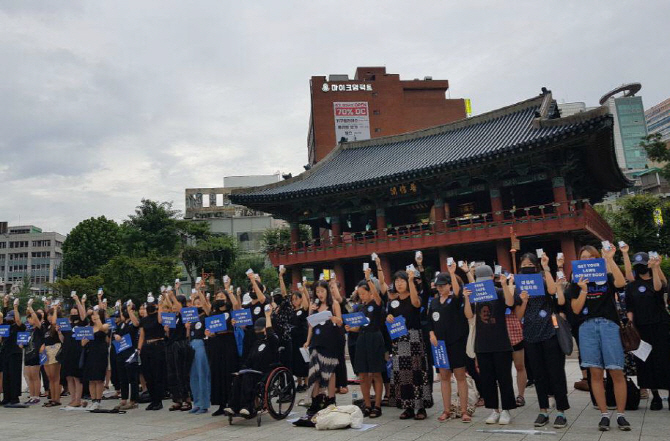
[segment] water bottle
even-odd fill
[[[358,392],[354,390],[353,392],[352,390],[352,404],[355,404],[358,399]]]

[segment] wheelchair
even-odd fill
[[[254,408],[250,415],[228,414],[229,425],[233,425],[233,418],[238,417],[249,419],[256,418],[257,426],[261,427],[261,422],[262,414],[267,412],[274,420],[281,420],[286,418],[290,413],[294,406],[296,395],[296,388],[294,379],[290,370],[283,365],[277,364],[268,374],[264,375],[262,371],[246,370],[245,372],[255,373],[263,376],[259,382],[255,385],[255,391]]]

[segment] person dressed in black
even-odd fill
[[[658,391],[662,389],[666,390],[670,389],[670,316],[667,310],[664,297],[668,284],[660,268],[660,258],[650,258],[646,252],[635,253],[632,260],[634,276],[635,280],[627,285],[625,298],[628,311],[628,318],[633,322],[639,333],[642,340],[653,346],[651,352],[646,360],[642,360],[636,357],[638,387],[651,389],[653,397],[650,404],[650,410],[662,410],[663,403]]]
[[[223,410],[227,415],[239,414],[245,417],[252,417],[255,411],[254,405],[256,386],[271,370],[279,361],[279,351],[280,341],[273,329],[271,317],[272,313],[271,308],[266,308],[264,317],[258,318],[254,324],[254,331],[257,335],[247,357],[244,362],[240,371],[234,378],[232,386],[232,394],[228,406]]]
[[[140,335],[138,345],[138,350],[141,355],[141,367],[151,399],[151,403],[146,408],[146,410],[159,410],[163,408],[162,401],[165,394],[165,375],[166,355],[164,337],[165,339],[165,332],[162,324],[162,320],[154,297],[150,295],[147,300],[146,307],[147,316],[140,319]]]
[[[428,317],[430,325],[430,344],[437,347],[439,341],[443,341],[445,345],[450,368],[439,368],[441,388],[444,410],[437,421],[444,421],[452,417],[451,412],[451,379],[452,373],[456,378],[461,410],[461,418],[463,422],[471,422],[471,416],[467,413],[468,399],[468,387],[466,379],[466,347],[469,329],[467,320],[463,312],[464,306],[464,300],[458,280],[455,274],[457,264],[453,263],[448,267],[448,273],[439,273],[436,278],[435,283],[439,296],[431,301],[428,313]]]
[[[83,405],[82,400],[83,385],[82,384],[83,371],[80,362],[83,348],[80,342],[74,338],[74,328],[79,327],[86,326],[86,322],[81,319],[86,316],[86,312],[76,293],[72,293],[71,298],[75,303],[70,309],[70,313],[69,317],[71,330],[58,329],[63,336],[62,349],[62,374],[66,379],[70,396],[70,401],[64,410],[75,410],[79,408]]]
[[[238,300],[230,287],[227,290],[217,293],[211,309],[210,315],[223,315],[226,320],[226,330],[215,333],[205,331],[207,338],[206,342],[207,356],[210,364],[211,376],[211,404],[219,406],[218,410],[212,413],[212,416],[224,415],[224,410],[230,399],[233,374],[239,370],[240,359],[234,332],[232,317],[232,311],[240,308]]]
[[[84,339],[80,342],[85,349],[86,355],[83,373],[85,381],[88,381],[90,394],[92,401],[86,408],[86,410],[96,410],[100,408],[106,374],[108,363],[108,347],[107,338],[109,330],[109,325],[105,321],[105,310],[96,306],[91,316],[91,320],[94,336],[93,340]]]
[[[382,372],[386,371],[385,348],[384,339],[380,330],[384,323],[382,303],[379,293],[371,277],[371,271],[368,267],[365,271],[365,280],[360,281],[357,286],[357,294],[361,302],[360,309],[367,319],[367,323],[359,327],[344,326],[347,332],[354,332],[358,334],[356,341],[355,371],[359,374],[361,381],[361,388],[364,404],[363,415],[372,418],[376,418],[382,415],[381,405],[383,390]],[[372,408],[370,389],[372,385],[374,387],[375,395],[375,404]]]
[[[198,309],[198,321],[194,323],[187,323],[185,324],[190,346],[194,355],[189,375],[190,383],[190,388],[193,399],[193,407],[189,413],[196,414],[207,413],[211,402],[211,373],[205,345],[206,331],[206,317],[211,311],[211,305],[208,299],[201,291],[197,291],[192,297],[192,305]]]
[[[60,361],[62,352],[61,353],[63,335],[59,331],[57,324],[57,320],[60,316],[60,303],[57,303],[49,309],[47,313],[44,325],[44,338],[42,347],[40,349],[40,353],[46,353],[47,358],[43,366],[49,380],[49,392],[51,406],[60,406],[61,388],[61,365]],[[49,407],[49,402],[44,405]]]
[[[247,273],[249,280],[248,294],[251,299],[251,303],[242,305],[245,308],[247,308],[251,311],[252,321],[254,324],[258,318],[264,317],[264,309],[265,305],[270,303],[270,299],[266,293],[266,288],[261,282],[260,276],[249,270]],[[249,325],[244,328],[245,329],[242,359],[246,359],[256,337],[256,333],[254,332],[253,325]]]
[[[11,406],[19,404],[19,399],[21,394],[22,374],[21,370],[22,366],[22,351],[17,344],[17,333],[25,331],[25,326],[22,322],[18,307],[20,301],[16,298],[13,303],[13,310],[9,306],[10,297],[6,295],[3,299],[3,310],[4,324],[9,326],[9,337],[2,337],[2,349],[3,397],[0,405],[7,406]]]
[[[24,374],[28,385],[29,395],[28,400],[22,404],[33,405],[40,403],[40,389],[41,389],[39,353],[44,341],[44,336],[43,315],[38,311],[34,311],[32,307],[32,299],[29,299],[26,311],[26,321],[32,327],[28,344],[23,347],[24,351]]]
[[[167,335],[166,351],[167,363],[167,384],[173,403],[169,411],[190,411],[192,407],[190,395],[190,367],[193,357],[193,351],[189,345],[185,325],[181,316],[181,309],[187,306],[187,298],[183,295],[177,295],[172,290],[164,292],[162,308],[176,315],[176,328],[164,328]],[[201,282],[200,286],[195,288],[199,291],[204,289],[204,282]],[[175,288],[179,290],[179,283]]]
[[[114,341],[119,342],[128,335],[131,342],[131,346],[116,354],[116,362],[121,395],[121,403],[115,407],[121,410],[128,410],[138,408],[137,403],[139,399],[139,375],[140,365],[138,364],[137,349],[139,334],[140,322],[134,311],[134,305],[130,301],[120,307],[120,322],[113,334]]]
[[[291,297],[292,315],[290,324],[291,330],[292,358],[291,368],[293,374],[298,380],[296,388],[297,393],[307,390],[308,365],[300,351],[307,339],[308,329],[307,317],[309,312],[309,297],[306,288],[302,287],[303,292],[292,292]],[[280,285],[283,291],[287,291],[282,277],[280,278]]]

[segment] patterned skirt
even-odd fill
[[[420,330],[410,329],[406,335],[397,339],[392,342],[392,363],[391,394],[389,405],[404,409],[414,409],[429,408],[433,406],[432,389],[427,372],[428,368],[422,335]]]
[[[317,381],[320,388],[327,388],[331,377],[335,372],[339,363],[337,357],[330,357],[318,352],[318,348],[313,348],[310,354],[310,358],[308,376],[308,387],[310,387]]]

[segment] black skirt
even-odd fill
[[[70,331],[64,338],[62,349],[63,352],[62,373],[65,377],[69,377],[82,378],[83,372],[79,365],[82,349],[81,342],[74,339]]]
[[[652,350],[645,362],[636,357],[638,387],[642,388],[653,389],[670,389],[670,326],[666,323],[658,323],[647,325],[636,325],[639,333],[642,340],[648,343],[652,346]]]
[[[83,376],[86,381],[103,381],[105,380],[108,363],[108,347],[104,341],[95,340],[90,342],[89,342],[87,350],[86,359],[83,371]]]
[[[231,397],[233,374],[239,371],[239,357],[235,337],[233,333],[221,334],[206,339],[208,359],[210,364],[211,376],[211,404],[216,405],[223,406],[227,405]]]
[[[291,333],[292,355],[292,373],[297,377],[302,378],[308,376],[308,363],[304,361],[304,359],[300,350],[306,341],[307,335],[307,331],[300,328],[294,328]]]

